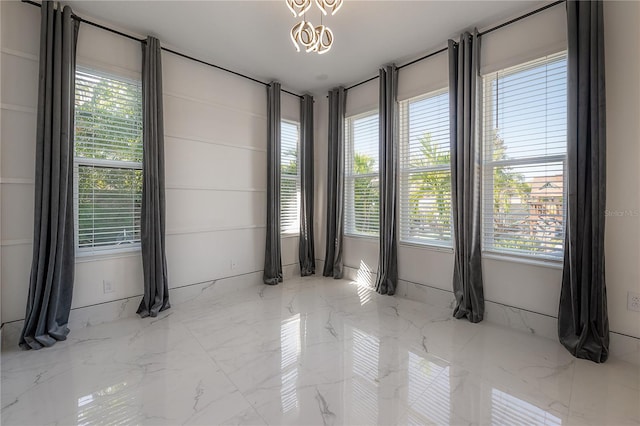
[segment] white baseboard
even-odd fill
[[[170,288],[170,301],[173,306],[199,297],[210,297],[262,284],[263,270],[194,284]],[[126,298],[83,307],[73,308],[70,313],[68,326],[72,330],[96,325],[121,319],[135,316],[142,297],[141,295]],[[283,275],[286,280],[300,275],[300,270],[298,263],[283,266]],[[24,321],[18,320],[3,324],[2,330],[21,329]]]
[[[485,320],[489,322],[554,340],[557,340],[557,318],[485,300]],[[224,294],[246,288],[261,285],[263,271],[249,273],[170,289],[171,303],[175,305],[199,298],[206,298]],[[69,320],[69,328],[73,330],[135,316],[142,296],[135,296],[130,298],[89,306],[72,309]],[[455,302],[453,292],[399,279],[396,296],[443,308],[453,309]],[[610,332],[610,355],[628,362],[640,365],[640,339],[614,332]],[[344,266],[344,278],[374,288],[377,272]],[[24,321],[20,320],[4,324],[0,333],[10,336],[19,336]],[[284,280],[299,276],[300,271],[298,263],[283,266]],[[325,261],[316,258],[316,276],[321,276]]]
[[[258,271],[245,274],[179,287],[169,288],[171,305],[177,305],[198,298],[207,298],[262,284],[263,271]],[[72,330],[93,326],[135,316],[142,297],[139,295],[123,299],[72,309],[70,313],[68,327]],[[24,319],[3,324],[2,331],[7,336],[16,336],[17,339],[23,326]],[[291,265],[287,265],[288,269],[292,275],[296,270]]]
[[[557,341],[558,337],[557,330],[557,318],[491,301],[485,301],[485,313],[484,320],[492,323]],[[441,289],[399,279],[396,296],[443,308],[453,309],[455,305],[455,298],[452,291]],[[610,355],[627,362],[640,365],[640,338],[629,336],[611,331],[610,336]],[[375,284],[376,278],[376,271],[364,271],[351,267],[345,267],[344,278],[364,284]],[[316,261],[317,264],[323,261]]]

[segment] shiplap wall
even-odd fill
[[[167,257],[170,288],[263,270],[266,215],[266,90],[264,86],[163,51],[163,59],[167,217]],[[39,8],[13,1],[1,1],[2,118],[0,183],[1,187],[1,289],[2,323],[24,318],[32,250],[36,111],[38,80],[39,27]],[[142,273],[140,252],[77,258],[73,307],[82,307],[142,294]],[[139,77],[141,69],[141,48],[139,43],[86,25],[81,24],[78,42],[77,64],[128,77]],[[283,238],[283,263],[289,271],[296,268],[298,237]],[[299,99],[283,93],[282,100],[282,117],[299,122]],[[115,291],[105,295],[103,291],[103,280],[111,281]]]

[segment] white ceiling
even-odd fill
[[[391,62],[402,63],[444,46],[447,38],[456,37],[462,31],[476,26],[480,28],[499,23],[536,7],[541,1],[365,1],[345,0],[344,6],[336,15],[324,18],[324,23],[333,30],[335,41],[331,51],[323,55],[295,51],[289,35],[290,28],[297,22],[282,0],[274,1],[104,1],[67,0],[76,14],[143,35],[155,35],[165,45],[193,56],[265,81],[278,80],[288,89],[298,92],[320,93],[339,84],[349,85],[377,74],[380,65]],[[320,11],[314,5],[306,17],[315,24],[320,18]]]

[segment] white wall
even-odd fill
[[[167,217],[167,257],[170,288],[263,270],[266,215],[266,90],[264,86],[163,51],[163,60]],[[36,106],[38,79],[39,9],[24,3],[3,1],[0,6],[2,11],[2,92],[1,199],[2,323],[24,318],[31,260],[35,148]],[[73,307],[85,306],[143,294],[140,251],[111,256],[77,257]],[[130,77],[139,77],[141,69],[141,48],[139,43],[86,25],[81,24],[78,42],[78,64]],[[282,100],[282,118],[299,121],[299,99],[283,93]],[[297,237],[283,238],[283,265],[297,264]],[[116,292],[103,294],[103,280],[111,281]]]
[[[607,292],[611,329],[640,338],[640,313],[626,310],[627,291],[640,292],[640,27],[640,1],[604,2],[607,109],[607,210],[632,212],[633,216],[610,216],[606,221],[605,240]]]
[[[314,190],[315,194],[314,207],[314,231],[315,255],[316,259],[324,260],[326,247],[326,235],[327,201],[326,197],[327,191],[327,171],[328,147],[327,143],[328,133],[328,100],[325,93],[321,93],[314,96]],[[316,276],[322,276],[322,272],[323,263],[316,262]]]
[[[608,145],[608,209],[640,213],[640,148],[638,144],[640,137],[640,33],[636,25],[640,17],[640,2],[612,2],[605,2]],[[484,257],[483,272],[485,296],[487,300],[552,316],[557,316],[562,273],[560,265],[519,263],[509,259]],[[606,241],[606,260],[609,315],[611,330],[640,338],[640,314],[626,310],[627,291],[640,292],[640,216],[608,218]],[[559,6],[482,37],[482,72],[487,72],[566,49],[566,20],[564,8]],[[450,291],[452,286],[453,254],[451,250],[421,247],[399,244],[399,279]],[[443,53],[401,70],[399,74],[399,98],[404,99],[447,86],[447,54]],[[375,273],[378,263],[378,239],[346,237],[344,244],[345,265],[355,268],[367,267]],[[378,81],[373,81],[349,91],[347,95],[347,116],[377,108]],[[316,163],[318,190],[326,187],[326,139],[327,113],[319,112],[316,127]],[[318,246],[317,257],[324,260],[324,242]],[[325,202],[326,192],[320,191],[317,198]],[[317,218],[325,219],[324,211],[318,211]],[[324,236],[326,223],[318,224]],[[316,107],[326,108],[326,102]]]
[[[17,2],[1,2],[0,45],[2,60],[2,86],[0,103],[2,118],[0,155],[1,159],[0,177],[1,193],[1,246],[2,323],[9,319],[22,318],[25,310],[31,255],[31,246],[33,213],[36,116],[38,69],[39,33],[30,30],[39,26],[39,9],[32,7],[26,7]]]

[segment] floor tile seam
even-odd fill
[[[569,400],[568,398],[567,413],[567,420],[572,414],[572,407],[574,400],[575,393],[574,392],[575,380],[577,361],[576,359],[572,364],[571,382]]]
[[[546,343],[553,342],[553,341],[542,336],[527,333],[523,333],[520,331],[501,324],[486,322],[478,323],[473,325],[478,327],[482,327],[483,330],[487,330],[492,329],[502,334],[510,332],[516,334],[520,337],[526,336],[527,340],[530,338],[537,339],[541,339]],[[546,358],[547,356],[535,355],[544,359],[545,365],[539,365],[543,368],[556,368],[571,363],[575,370],[575,362],[579,359],[575,357],[568,358],[568,361],[563,363],[556,363]],[[459,353],[464,353],[473,340],[481,334],[475,333],[467,340],[458,352]],[[573,381],[573,374],[572,379]]]
[[[469,368],[465,365],[460,365],[461,369],[469,373],[469,375],[475,375],[477,379],[484,383],[487,383],[493,387],[497,385],[501,387],[497,389],[507,392],[511,390],[511,383],[505,387],[504,383],[501,385],[496,382],[494,377],[488,375],[483,371],[484,369],[479,370]],[[573,400],[574,386],[574,380],[576,364],[573,359],[570,363],[572,371],[571,372],[571,387],[569,393],[568,401],[566,407],[566,413],[562,414],[561,410],[559,410],[550,406],[546,408],[554,410],[557,414],[569,417],[571,413],[571,404]],[[543,405],[537,402],[529,402],[534,406],[545,411],[547,411]],[[538,389],[542,395],[548,396],[542,389]],[[565,406],[562,402],[556,399],[553,399],[561,404],[559,405]],[[434,380],[425,391],[426,392],[431,385],[436,382]],[[460,352],[464,352],[464,349]],[[549,414],[555,414],[554,412]]]
[[[462,363],[459,367],[468,372],[477,374],[484,380],[491,380],[492,378],[484,375],[481,371],[477,371],[469,369],[469,366]],[[467,351],[467,348],[475,338],[479,336],[478,334],[473,334],[468,340],[461,348],[458,352],[457,350],[455,354],[464,353]],[[576,361],[575,359],[571,359],[567,362],[570,363],[572,370],[571,377],[572,385],[574,378]],[[566,364],[557,364],[553,363],[552,365],[543,365],[539,367],[551,369],[561,367]],[[450,365],[453,361],[446,360]],[[492,326],[497,326],[494,324],[486,324]],[[481,326],[485,326],[482,323]],[[509,330],[507,327],[505,330]]]
[[[185,327],[188,331],[205,353],[208,358],[212,361],[217,368],[224,376],[234,387],[238,393],[242,396],[243,400],[249,405],[263,422],[268,425],[269,424],[259,411],[257,409],[248,399],[244,393],[237,384],[220,366],[216,359],[207,351],[202,343],[186,324]]]
[[[466,352],[467,348],[475,338],[479,336],[479,334],[477,333],[473,333],[460,348],[459,350],[455,352],[455,355],[459,354],[464,353]],[[486,327],[486,324],[479,323],[481,324],[473,324],[471,325],[482,327]],[[460,321],[460,319],[455,319],[456,321]],[[450,364],[453,361],[449,361]]]
[[[398,424],[400,419],[406,414],[408,414],[410,410],[429,390],[437,381],[440,376],[444,374],[444,370],[439,373],[435,376],[435,377],[429,384],[421,394],[417,397],[415,399],[413,402],[409,403],[402,413],[395,419],[395,423],[393,424]]]

